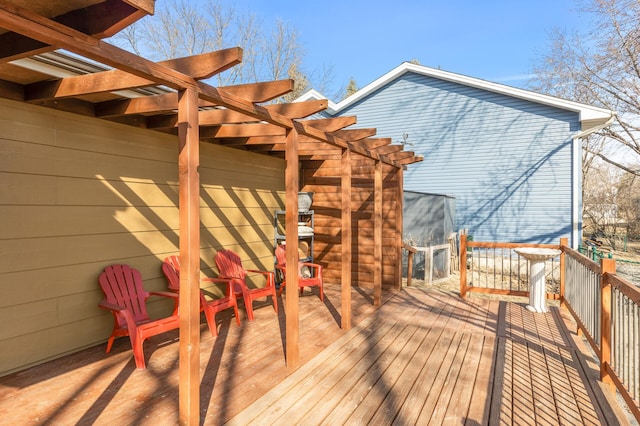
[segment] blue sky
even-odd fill
[[[279,18],[298,29],[305,56],[305,63],[311,71],[330,66],[333,70],[335,90],[346,85],[352,76],[359,87],[363,87],[405,61],[416,59],[423,65],[523,88],[532,65],[547,48],[549,31],[555,28],[570,30],[577,29],[586,21],[578,12],[578,0],[401,0],[379,1],[345,0],[341,1],[235,0],[235,6],[240,9],[248,8],[257,14],[265,26]]]

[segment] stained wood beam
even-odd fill
[[[235,125],[241,123],[257,122],[258,120],[252,116],[227,109],[214,109],[212,110],[203,110],[199,111],[199,120],[201,126],[217,126],[225,124]],[[155,129],[164,128],[171,128],[176,126],[178,122],[177,115],[173,114],[167,114],[163,115],[158,115],[149,118],[148,123],[149,128]]]
[[[300,187],[299,172],[299,157],[297,135],[296,129],[287,129],[286,144],[285,191],[285,202],[287,207],[285,215],[286,255],[286,264],[291,265],[297,265],[299,257],[298,248],[298,192]],[[289,266],[286,270],[286,282],[288,287],[285,301],[286,353],[286,360],[288,371],[294,371],[300,365],[299,348],[299,319],[298,268]]]
[[[130,89],[156,85],[154,81],[133,75],[127,72],[116,69],[101,72],[30,84],[25,87],[25,100],[30,101],[55,98],[60,98]],[[214,52],[164,61],[158,63],[193,78],[197,80],[207,78],[240,63],[242,58],[242,48],[232,48]]]
[[[414,152],[410,151],[404,151],[400,152],[396,152],[386,155],[387,157],[388,158],[394,161],[396,161],[409,158],[413,158],[415,154]]]
[[[96,117],[107,117],[120,115],[161,113],[175,111],[177,107],[177,93],[169,93],[164,95],[146,96],[137,98],[108,101],[96,104]],[[277,104],[266,106],[266,109],[277,113],[281,110],[283,115],[293,118],[304,117],[326,108],[326,102],[317,102],[313,101],[290,104]],[[236,90],[244,92],[246,101],[254,102],[262,102],[265,98],[265,93],[270,90],[274,93],[279,93],[291,80],[284,80],[285,84],[278,82],[268,87],[269,83],[259,83],[243,85]],[[255,117],[235,111],[221,109],[212,114],[220,114],[219,124],[255,121]],[[200,108],[217,106],[218,104],[200,99],[199,104]],[[220,87],[221,90],[233,89],[238,86]],[[248,86],[254,86],[253,90]]]
[[[96,105],[96,117],[112,117],[117,115],[158,113],[174,111],[177,109],[177,93],[167,93],[166,95],[146,96],[138,98],[102,102]],[[291,80],[248,84],[240,86],[234,86],[220,87],[221,90],[244,92],[243,98],[251,102],[264,102],[268,98],[267,94],[281,93]],[[219,109],[210,113],[213,121],[216,114],[220,117],[217,124],[234,123],[241,123],[249,121],[256,121],[255,117],[232,110]],[[218,106],[217,104],[200,99],[198,105],[202,108]],[[268,111],[277,111],[282,108],[275,108],[281,104],[265,106]],[[295,114],[302,112],[294,107],[284,111]],[[311,105],[299,105],[308,109]],[[316,103],[314,110],[318,107]]]
[[[355,124],[357,120],[355,116],[345,116],[343,117],[339,117],[319,119],[304,120],[305,123],[310,125],[319,130],[326,132],[335,132],[339,130],[349,126]]]
[[[97,117],[103,118],[124,115],[163,113],[177,110],[177,103],[178,97],[177,93],[169,93],[164,95],[145,96],[129,99],[115,100],[96,103],[95,108]],[[212,104],[199,99],[199,106],[203,107]]]
[[[383,187],[382,167],[383,165],[381,161],[376,161],[374,168],[374,255],[374,263],[373,267],[374,273],[373,286],[374,284],[373,299],[374,306],[381,306],[382,284],[382,230],[383,226],[382,221]]]
[[[420,162],[424,160],[423,156],[418,155],[416,156],[415,156],[403,159],[394,160],[397,164],[404,165],[412,164],[415,163]]]
[[[319,152],[317,153],[326,152],[340,152],[340,148],[328,144],[315,141],[309,142],[299,142],[298,144],[301,151],[303,150],[308,153]],[[264,152],[269,151],[273,152],[286,150],[286,145],[282,139],[276,139],[271,136],[270,140],[265,139],[263,146],[257,145],[247,145],[251,150]]]
[[[372,150],[386,145],[390,145],[392,142],[392,138],[376,138],[374,139],[365,139],[353,142],[354,145],[359,147],[363,149]]]
[[[155,0],[137,0],[133,1],[113,0],[106,1],[71,11],[51,18],[54,21],[88,35],[100,39],[112,36],[133,23],[147,15],[154,13]],[[0,63],[7,62],[56,49],[51,45],[16,32],[10,31],[0,35]]]
[[[340,177],[341,195],[341,328],[348,331],[352,325],[351,297],[352,275],[352,207],[351,203],[352,197],[352,174],[351,149],[343,149],[341,156],[341,173]]]
[[[200,196],[199,189],[200,183],[198,170],[199,162],[198,108],[198,95],[193,89],[180,92],[179,106],[180,124],[178,134],[179,217],[180,221],[179,234],[179,245],[181,269],[179,299],[180,311],[179,378],[179,416],[180,424],[198,424],[200,416],[199,408],[200,334],[200,302],[199,298],[200,272],[200,221],[199,204]]]
[[[368,138],[375,135],[377,131],[375,128],[367,128],[365,129],[361,129],[339,130],[334,132],[330,132],[331,135],[339,138],[349,142],[352,142]]]
[[[3,80],[0,80],[0,97],[14,100],[23,101],[24,99],[24,86],[20,84],[15,83]]]
[[[285,129],[276,125],[268,124],[248,124],[236,125],[233,124],[214,127],[211,138],[233,138],[259,136],[279,136],[283,138],[285,135]]]
[[[272,112],[294,119],[301,119],[324,110],[328,107],[328,100],[321,99],[323,100],[313,100],[300,102],[286,103],[268,105],[264,107],[267,111]]]
[[[240,146],[265,145],[284,144],[284,138],[280,136],[256,136],[252,137],[226,138],[217,140],[218,143],[225,146]]]
[[[396,144],[398,145],[389,145],[383,146],[374,150],[377,154],[382,155],[387,155],[393,153],[402,151],[404,147],[403,148],[403,145]]]
[[[294,86],[294,82],[292,79],[280,80],[266,82],[220,87],[227,93],[232,94],[241,98],[246,99],[254,103],[260,103],[270,101],[293,91]]]

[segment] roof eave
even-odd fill
[[[411,63],[405,62],[338,103],[330,105],[329,111],[332,115],[341,111],[378,89],[408,72],[412,72],[423,75],[505,95],[578,113],[582,131],[608,123],[614,115],[614,111],[584,104],[509,86],[480,79]]]

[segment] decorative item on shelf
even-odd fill
[[[310,210],[314,193],[312,192],[299,192],[298,195],[298,211],[306,211]]]
[[[298,235],[301,237],[308,236],[312,236],[314,232],[313,228],[309,227],[306,222],[298,222]]]

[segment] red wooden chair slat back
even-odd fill
[[[128,265],[120,264],[107,266],[99,278],[100,285],[105,295],[106,301],[120,306],[126,307],[133,315],[135,321],[137,322],[149,320],[145,300],[148,294],[144,289],[141,274],[137,269],[132,268]],[[121,315],[117,315],[118,326],[126,326],[124,319]]]
[[[168,281],[168,286],[169,290],[173,291],[178,292],[180,287],[180,276],[179,278],[180,265],[179,256],[172,255],[166,258],[165,259],[162,266],[163,273],[164,273]]]
[[[283,268],[286,264],[286,249],[285,245],[278,245],[275,251],[276,261],[277,259],[277,264]]]
[[[244,280],[247,274],[242,265],[240,257],[232,251],[223,249],[217,252],[215,257],[215,261],[219,271],[220,275],[227,277],[238,278]]]

